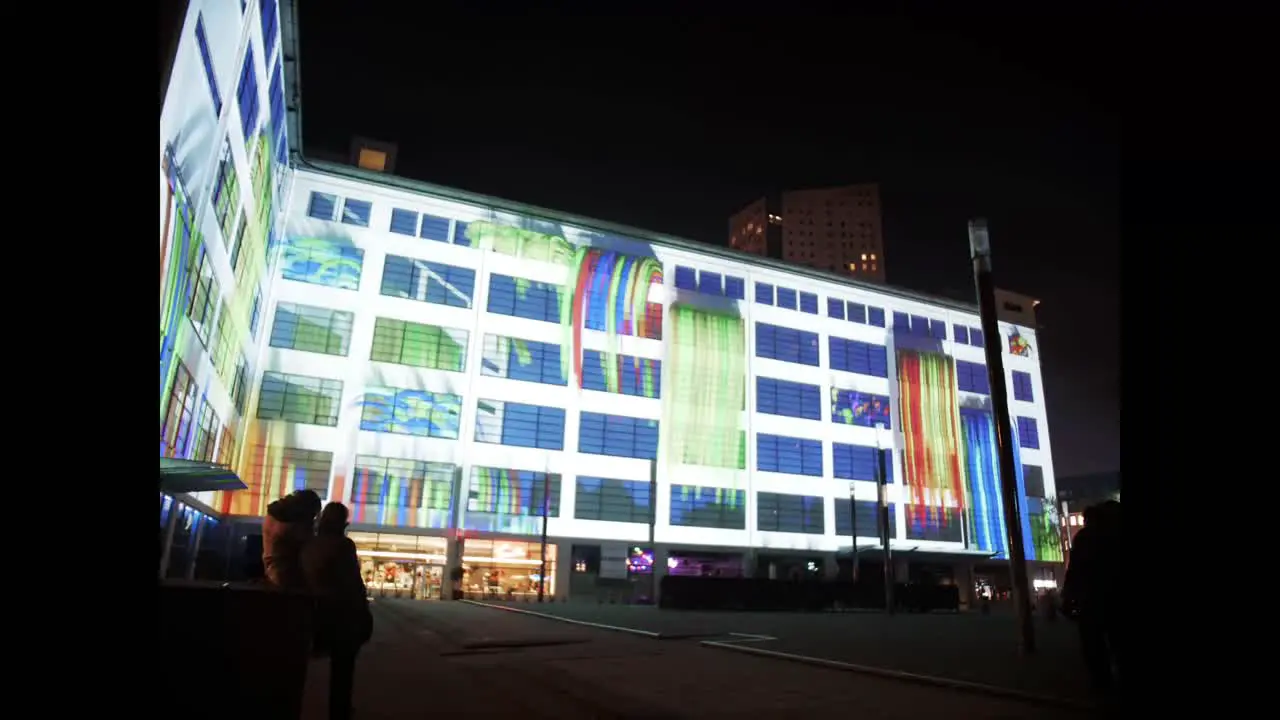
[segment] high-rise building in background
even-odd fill
[[[159,422],[161,464],[220,463],[248,487],[239,491],[171,491],[161,496],[163,566],[171,576],[198,572],[196,558],[253,533],[269,502],[303,487],[351,506],[354,540],[374,592],[436,596],[456,572],[466,587],[523,596],[536,591],[587,596],[631,585],[647,593],[651,574],[836,574],[856,541],[863,564],[884,559],[877,529],[879,497],[888,502],[888,532],[899,579],[948,563],[962,589],[971,570],[1007,581],[1006,543],[984,345],[997,342],[1004,351],[1017,437],[1019,506],[1025,547],[1043,584],[1059,562],[1052,462],[1034,328],[1001,322],[998,337],[983,336],[976,306],[849,280],[849,269],[839,275],[388,175],[389,157],[367,154],[332,163],[302,158],[292,69],[298,56],[293,3],[270,0],[191,0],[163,106],[160,127],[161,376]],[[866,187],[796,194],[780,215],[793,256],[828,236],[859,258],[856,278],[884,272],[874,191]],[[538,535],[548,536],[545,578]],[[885,493],[876,481],[883,461]]]
[[[871,183],[828,188],[786,191],[775,197],[763,197],[730,217],[729,246],[740,251],[769,257],[869,282],[883,283],[885,279],[885,262],[878,185]]]

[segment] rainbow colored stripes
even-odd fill
[[[913,508],[907,521],[918,527],[928,524],[938,528],[948,522],[944,507],[959,507],[962,514],[965,509],[965,497],[959,447],[959,421],[956,374],[953,359],[946,355],[905,349],[898,351],[899,400],[905,440],[904,465],[906,480],[907,502]]]
[[[663,277],[661,264],[656,259],[630,256],[602,249],[581,247],[576,250],[568,265],[565,286],[574,290],[560,293],[560,321],[565,334],[561,356],[563,376],[568,378],[571,371],[581,387],[583,383],[583,355],[582,334],[589,314],[602,313],[605,331],[609,339],[609,349],[604,356],[606,386],[610,392],[618,392],[621,374],[616,337],[620,334],[651,338],[661,326],[661,306],[647,302],[651,284],[661,284]],[[652,397],[655,381],[652,364],[636,364],[637,386],[644,386],[646,396]]]

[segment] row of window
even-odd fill
[[[827,312],[829,317],[882,328],[886,325],[884,308],[869,306],[851,301],[846,301],[829,296]]]
[[[674,276],[674,284],[677,289],[692,291],[711,296],[725,297],[736,300],[745,300],[745,282],[743,278],[704,270],[698,270],[685,266],[676,266]]]
[[[216,413],[208,402],[202,402],[198,419],[195,410],[201,394],[190,372],[179,361],[175,368],[173,385],[171,386],[160,428],[160,456],[230,464],[234,458],[235,448],[235,435],[231,427],[222,425]]]
[[[357,455],[351,501],[358,505],[368,504],[416,511],[420,509],[449,510],[455,481],[461,478],[461,468],[455,464]],[[550,473],[473,466],[468,486],[467,513],[532,517],[561,517],[561,475]],[[654,505],[650,482],[578,475],[573,512],[574,519],[613,522],[648,523],[653,519]],[[746,530],[746,491],[676,484],[671,487],[669,522],[675,526]],[[822,535],[827,527],[824,497],[760,491],[756,493],[756,530]],[[835,535],[878,538],[879,508],[877,501],[834,498]],[[915,507],[908,505],[905,512],[917,521],[908,523],[907,538],[959,540],[959,510]],[[281,454],[301,469],[305,463],[307,477],[327,478],[332,454],[285,448]],[[887,505],[889,535],[896,538],[897,503]],[[1032,514],[1044,509],[1027,500]],[[475,524],[464,519],[464,527]]]
[[[818,302],[816,294],[783,287],[761,282],[755,282],[755,299],[757,303],[774,306],[785,309],[796,310],[809,314],[818,315]]]
[[[456,440],[460,434],[461,397],[455,394],[414,389],[367,387],[361,403],[361,430]],[[260,419],[335,427],[338,422],[344,383],[340,380],[267,371],[263,378],[257,415]],[[563,451],[567,411],[562,408],[484,399],[478,401],[474,437],[477,442]],[[588,412],[580,413],[578,452],[652,460],[657,456],[659,421],[652,419]],[[756,470],[819,477],[824,473],[823,440],[758,433]],[[832,442],[833,476],[844,479],[875,480],[880,469],[873,448]],[[1037,427],[1034,418],[1017,417],[1020,446],[1027,448],[1039,448]],[[886,481],[892,482],[892,464],[885,455]]]

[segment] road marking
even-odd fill
[[[759,642],[774,641],[778,638],[770,636],[746,633],[730,632],[729,635],[741,639],[730,641],[718,641],[724,643],[738,644]]]
[[[548,619],[575,625],[631,634],[652,639],[664,639],[660,633],[639,629],[611,625],[580,620],[519,608],[464,599],[459,601],[467,604]]]
[[[1095,711],[1096,707],[1090,704],[1054,697],[1037,695],[1016,690],[973,682],[926,675],[857,664],[754,647],[743,643],[752,641],[701,641],[700,646],[807,664],[831,669],[872,675],[885,678],[1001,697],[1030,703],[1086,712]],[[750,636],[754,638],[762,638],[768,636]],[[731,635],[746,635],[739,633],[731,633]]]

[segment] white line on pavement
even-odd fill
[[[484,607],[553,620],[570,624],[636,635],[653,639],[661,639],[661,634],[656,632],[573,619],[546,613],[471,600],[462,600],[458,602]]]

